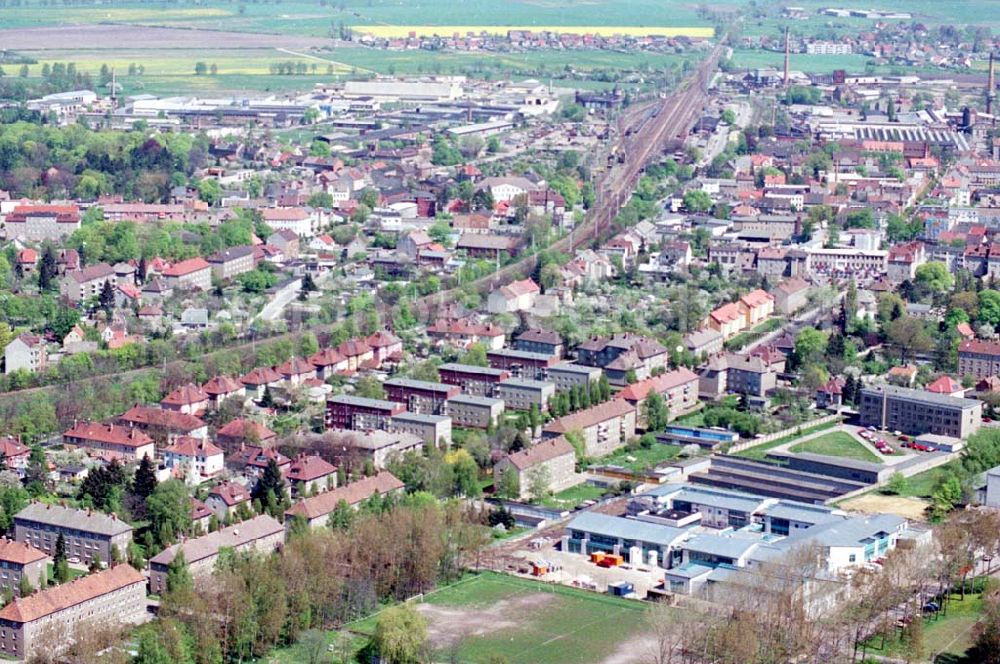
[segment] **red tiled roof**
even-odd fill
[[[48,556],[43,552],[33,547],[27,542],[22,543],[4,537],[0,539],[0,561],[3,561],[23,565],[47,558]]]
[[[324,367],[335,366],[346,361],[346,358],[335,349],[329,348],[319,351],[308,358],[314,367]]]
[[[195,416],[185,413],[144,406],[136,405],[117,419],[121,422],[136,425],[145,425],[163,427],[171,430],[189,432],[206,426],[205,422]]]
[[[293,459],[291,464],[288,469],[286,476],[290,481],[296,481],[309,482],[332,474],[336,472],[337,468],[317,455],[312,455],[300,454]]]
[[[575,450],[563,435],[559,437],[543,441],[508,456],[509,461],[518,469],[522,471],[561,456],[569,454],[575,456]]]
[[[163,398],[160,403],[165,404],[181,406],[199,404],[209,400],[208,394],[200,387],[194,384],[187,384],[176,389]]]
[[[969,352],[993,355],[1000,355],[1000,342],[979,340],[977,339],[970,339],[961,342],[959,348],[959,352]]]
[[[721,306],[710,313],[710,317],[718,323],[725,323],[744,318],[743,314],[741,313],[737,304],[732,302]]]
[[[367,337],[366,342],[371,348],[378,348],[392,346],[400,343],[401,341],[397,336],[390,332],[385,330],[380,330]]]
[[[377,475],[359,480],[299,502],[286,511],[286,516],[301,516],[311,520],[330,513],[342,499],[349,505],[355,505],[359,503],[373,495],[389,493],[403,488],[404,484],[391,473],[387,471],[381,471]]]
[[[74,426],[64,432],[64,437],[108,444],[112,444],[135,448],[152,444],[153,440],[148,435],[136,429],[120,425],[108,424],[97,422],[76,422]]]
[[[145,584],[145,577],[128,564],[120,564],[105,570],[80,577],[73,581],[29,596],[16,599],[0,610],[0,619],[17,623],[27,623],[83,603],[135,584]]]
[[[231,482],[224,482],[212,488],[209,492],[209,496],[216,496],[224,502],[227,506],[231,507],[250,500],[251,498],[249,491],[242,486]]]
[[[345,341],[338,346],[337,351],[346,357],[357,357],[365,354],[373,350],[365,341],[356,339],[351,339],[346,341]]]
[[[267,367],[259,367],[254,369],[242,377],[241,381],[244,385],[253,386],[265,385],[277,382],[282,380],[282,376],[273,368]]]
[[[163,276],[172,277],[178,277],[185,276],[204,269],[211,269],[209,264],[204,258],[198,257],[193,258],[178,262],[163,270]]]
[[[182,456],[190,457],[205,456],[215,456],[223,454],[223,450],[206,440],[187,436],[179,436],[173,444],[162,451]]]
[[[292,357],[278,367],[278,372],[284,376],[293,376],[314,373],[316,368],[312,363],[300,357]]]
[[[238,466],[242,465],[251,466],[262,468],[267,466],[272,459],[276,462],[279,467],[286,466],[290,463],[290,459],[273,448],[267,448],[256,446],[246,446],[233,455],[233,463]]]
[[[0,454],[6,459],[10,459],[29,455],[31,450],[28,446],[24,445],[17,439],[9,435],[0,438]]]
[[[933,381],[925,387],[926,391],[939,394],[952,394],[963,390],[962,385],[957,381],[949,376],[945,375]]]
[[[6,223],[25,223],[30,216],[46,216],[55,215],[57,223],[76,223],[80,221],[79,208],[74,205],[70,206],[52,205],[20,205],[9,213],[5,219]]]
[[[244,388],[243,384],[237,380],[231,377],[222,375],[214,377],[208,381],[202,386],[202,390],[209,396],[216,396],[234,393],[239,391]]]
[[[577,429],[581,430],[616,417],[622,416],[635,411],[635,408],[623,400],[612,399],[612,400],[560,418],[553,421],[545,427],[543,431],[563,434]]]
[[[686,383],[698,381],[698,376],[684,366],[673,371],[632,384],[617,393],[614,397],[631,402],[637,402],[646,398],[651,390],[661,394]]]
[[[761,289],[756,289],[741,298],[741,301],[747,306],[752,308],[764,305],[768,302],[773,302],[774,298],[772,295]]]
[[[272,439],[276,437],[276,433],[265,426],[254,421],[241,418],[237,418],[228,423],[217,431],[217,436],[232,438],[241,438],[249,440],[264,441]]]

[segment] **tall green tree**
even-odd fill
[[[147,517],[150,524],[150,529],[159,545],[163,547],[170,545],[175,537],[188,532],[191,524],[190,509],[190,500],[187,488],[183,481],[176,479],[171,479],[159,484],[147,500]]]
[[[189,591],[193,589],[193,580],[182,548],[178,547],[177,551],[172,561],[168,564],[166,578],[166,586],[167,592],[174,592]]]
[[[53,559],[54,568],[53,571],[53,577],[57,584],[67,583],[71,578],[71,573],[68,562],[66,553],[65,540],[61,532],[57,538]]]

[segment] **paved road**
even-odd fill
[[[281,315],[285,307],[295,299],[301,289],[302,279],[295,279],[281,289],[276,292],[272,298],[261,310],[254,318],[254,320],[262,320],[272,322]]]

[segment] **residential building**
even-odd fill
[[[470,233],[463,233],[457,242],[455,247],[457,251],[464,251],[470,258],[482,258],[499,261],[502,255],[516,256],[521,248],[523,240],[515,236],[503,236],[490,234]]]
[[[386,468],[389,462],[393,457],[412,452],[422,453],[425,446],[423,438],[411,433],[399,431],[375,430],[368,430],[345,433],[337,437],[338,444],[343,448],[361,456],[366,461],[370,461],[376,469]]]
[[[407,410],[404,404],[385,400],[365,398],[352,395],[337,395],[330,397],[327,401],[325,424],[326,429],[371,430],[388,428],[392,417],[400,414]]]
[[[557,357],[547,354],[501,348],[487,351],[487,360],[492,368],[508,371],[512,376],[538,380],[546,379],[548,369],[559,362]]]
[[[292,461],[274,448],[267,448],[254,445],[246,445],[226,458],[226,463],[233,472],[240,473],[245,477],[251,480],[256,480],[261,476],[273,460],[284,476]]]
[[[405,485],[388,471],[382,471],[374,476],[364,478],[298,502],[285,512],[286,528],[290,527],[296,518],[304,519],[310,527],[324,527],[328,525],[329,516],[341,501],[354,508],[373,496],[402,493]]]
[[[553,383],[557,393],[570,391],[578,387],[584,389],[589,394],[592,385],[598,382],[603,372],[599,367],[593,367],[567,362],[561,362],[548,368],[547,373],[547,380]]]
[[[1000,375],[1000,342],[974,339],[968,339],[961,342],[958,349],[959,367],[958,373],[963,376],[971,376],[977,379],[983,379],[992,376]]]
[[[238,509],[239,505],[246,504],[249,509],[251,501],[251,493],[245,486],[232,482],[224,482],[217,485],[210,490],[205,502],[206,506],[213,511],[219,521],[223,522]]]
[[[665,367],[668,356],[667,349],[653,339],[631,333],[623,333],[608,337],[594,337],[577,347],[577,363],[604,368],[611,384],[622,385],[627,383],[633,372],[638,380],[649,376],[654,369]]]
[[[246,388],[248,395],[257,400],[261,399],[268,388],[276,388],[281,386],[284,380],[283,376],[273,367],[259,367],[252,370],[242,377],[240,380]]]
[[[423,440],[425,444],[434,445],[447,449],[451,446],[452,438],[452,417],[444,415],[429,415],[404,412],[390,418],[389,432],[398,433],[408,433],[414,435]]]
[[[440,319],[427,328],[427,335],[437,343],[451,344],[465,348],[474,343],[482,343],[489,351],[503,348],[506,336],[502,328],[492,324],[478,324],[465,319],[459,320]]]
[[[164,269],[161,275],[162,278],[171,289],[199,289],[207,292],[211,287],[212,275],[212,266],[203,258],[197,257],[178,262]]]
[[[521,378],[510,378],[500,383],[496,395],[505,402],[505,409],[509,410],[530,411],[534,406],[541,412],[547,411],[549,401],[555,394],[555,385],[550,382]]]
[[[261,445],[267,447],[273,446],[277,438],[277,434],[264,425],[255,421],[242,418],[236,418],[217,430],[216,435],[216,442],[227,451],[232,451],[239,448],[241,444]]]
[[[153,439],[140,430],[126,426],[96,422],[76,422],[71,428],[63,432],[63,443],[68,446],[77,447],[123,459],[127,463],[136,462],[147,455],[151,460],[155,458],[155,445]]]
[[[211,276],[220,281],[227,281],[247,272],[252,271],[255,267],[254,247],[250,245],[240,245],[219,251],[207,258],[207,262],[211,267]]]
[[[308,358],[309,362],[315,367],[317,377],[324,380],[340,372],[347,371],[348,367],[348,363],[347,358],[342,355],[335,349],[331,348],[327,348],[319,351]]]
[[[14,597],[21,597],[20,588],[21,579],[25,578],[31,583],[32,587],[39,587],[39,579],[44,572],[47,578],[47,565],[52,559],[40,550],[33,547],[27,542],[18,542],[5,536],[0,539],[0,590],[5,594],[9,593]]]
[[[264,222],[275,231],[290,230],[301,238],[310,238],[321,233],[326,220],[324,216],[317,210],[309,208],[293,207],[291,208],[265,208],[261,210]]]
[[[411,379],[403,377],[394,377],[384,382],[386,396],[391,401],[404,404],[409,412],[424,414],[444,414],[445,404],[448,399],[459,394],[462,390],[458,386]]]
[[[699,393],[698,375],[685,367],[677,369],[627,386],[615,394],[615,398],[625,400],[636,408],[640,425],[645,425],[643,405],[650,394],[655,392],[662,397],[671,419],[684,414],[697,406]]]
[[[696,357],[708,356],[722,351],[723,349],[725,338],[719,331],[711,328],[705,328],[691,332],[684,336],[684,344],[686,349]]]
[[[623,400],[613,399],[608,402],[602,403],[555,420],[546,425],[543,430],[543,437],[550,438],[577,431],[583,435],[585,446],[585,455],[589,457],[600,457],[609,454],[635,436],[637,415],[635,407]]]
[[[106,282],[113,288],[117,285],[117,277],[112,266],[106,263],[99,263],[77,270],[67,271],[60,281],[60,294],[72,302],[79,304],[91,299],[99,297]]]
[[[114,514],[106,514],[92,510],[75,509],[56,504],[33,502],[14,515],[15,540],[22,543],[26,542],[49,555],[53,555],[59,535],[63,536],[67,558],[75,558],[88,565],[98,556],[102,562],[112,561],[112,547],[116,548],[119,555],[124,556],[132,539],[133,528]]]
[[[465,393],[477,396],[495,396],[500,383],[510,378],[510,373],[504,370],[457,363],[448,363],[438,366],[438,372],[442,383],[457,386]]]
[[[20,478],[24,477],[31,454],[31,448],[21,443],[19,438],[8,435],[0,438],[0,455],[3,459],[7,469],[16,473]]]
[[[48,355],[44,339],[40,336],[29,333],[23,332],[8,343],[4,350],[4,373],[8,374],[21,370],[33,373],[44,371],[48,366]]]
[[[774,309],[785,316],[790,315],[803,308],[808,302],[808,295],[810,287],[809,283],[800,277],[792,277],[777,285],[774,289]]]
[[[50,205],[33,205],[21,204],[3,218],[7,240],[17,239],[22,241],[41,242],[48,240],[54,241],[67,237],[80,228],[81,218],[78,206]]]
[[[215,476],[224,470],[224,451],[206,439],[182,436],[177,438],[172,445],[163,449],[164,466],[172,471],[172,475],[184,479],[193,485]]]
[[[740,298],[739,302],[740,310],[744,314],[747,327],[753,327],[764,321],[773,314],[775,299],[772,295],[761,289],[757,289]]]
[[[559,358],[563,357],[565,349],[563,341],[559,334],[555,332],[538,328],[532,328],[518,334],[514,339],[514,349],[516,350],[549,355]]]
[[[964,439],[977,431],[981,425],[982,402],[978,400],[954,397],[903,387],[886,385],[861,389],[860,420],[863,425],[901,431],[907,434],[918,435],[930,433]]]
[[[540,288],[531,278],[523,280],[514,281],[491,292],[487,300],[487,310],[494,314],[527,311],[533,307],[536,299],[541,292]]]
[[[194,415],[152,407],[136,405],[117,418],[117,422],[123,426],[139,430],[150,436],[153,440],[162,445],[169,444],[178,437],[185,436],[196,438],[205,438],[208,434],[208,425],[202,420]]]
[[[238,553],[271,553],[282,545],[285,537],[285,527],[270,515],[262,515],[196,538],[188,539],[168,547],[149,560],[149,589],[152,594],[163,594],[166,589],[168,571],[178,552],[182,552],[189,573],[194,581],[203,581],[213,573],[220,554],[223,549]]]
[[[738,303],[732,302],[723,305],[717,308],[710,313],[706,321],[707,327],[721,334],[723,339],[727,340],[735,336],[746,327],[746,318]]]
[[[486,429],[498,424],[504,412],[504,401],[496,398],[474,396],[462,394],[458,394],[448,400],[446,414],[451,417],[454,423],[463,427]]]
[[[210,407],[217,408],[226,400],[231,398],[242,400],[246,395],[246,387],[242,382],[229,376],[220,375],[209,379],[202,387],[202,389],[208,397]]]
[[[203,414],[208,408],[211,403],[211,398],[201,387],[192,383],[178,387],[160,400],[160,405],[163,410],[168,410],[196,416]]]
[[[744,394],[763,398],[776,387],[778,370],[764,358],[757,355],[741,355],[733,353],[725,353],[710,357],[705,367],[701,369],[699,377],[699,394],[706,398],[717,398],[727,393]]]
[[[289,229],[282,229],[271,234],[267,239],[267,243],[278,248],[287,259],[297,259],[299,255],[300,245],[299,235],[295,232]]]
[[[365,342],[371,350],[372,354],[372,361],[378,366],[389,361],[397,361],[402,358],[403,348],[403,344],[401,339],[391,332],[387,330],[379,330],[366,338]]]
[[[501,478],[508,472],[513,473],[517,479],[521,499],[531,498],[533,480],[539,472],[547,479],[546,486],[547,490],[556,493],[564,490],[582,482],[584,478],[576,473],[576,451],[563,435],[559,437],[545,440],[504,457],[494,465],[493,474],[495,485],[499,483]]]
[[[282,377],[283,381],[293,386],[301,385],[306,381],[316,377],[316,369],[313,363],[301,357],[292,357],[275,369]]]
[[[305,496],[315,492],[321,492],[336,486],[337,474],[337,468],[317,455],[301,453],[292,459],[285,476],[291,484],[294,495]]]
[[[102,628],[139,623],[146,618],[146,578],[128,564],[119,564],[108,569],[80,577],[69,583],[41,591],[28,597],[16,599],[0,610],[0,654],[19,659],[30,659],[46,647],[46,653],[59,653],[71,644],[78,628],[85,629],[89,625]]]

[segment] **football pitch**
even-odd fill
[[[428,622],[428,633],[432,649],[441,657],[456,655],[459,662],[486,663],[491,655],[500,655],[513,664],[564,664],[612,661],[620,664],[643,661],[649,647],[643,637],[646,605],[635,601],[488,572],[471,577],[414,601]],[[378,618],[377,614],[347,626],[352,633],[367,635],[374,631]]]

